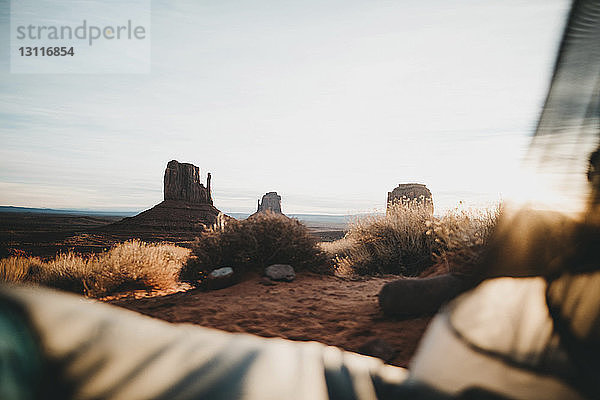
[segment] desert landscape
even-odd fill
[[[117,8],[110,2],[20,0],[1,3],[1,24],[7,33],[2,70],[0,176],[0,399],[166,399],[255,400],[492,399],[600,399],[600,266],[600,2],[596,0],[401,2],[227,2],[122,0]]]
[[[164,202],[135,216],[94,215],[38,210],[5,209],[2,213],[0,231],[2,280],[36,283],[74,292],[171,322],[187,322],[234,332],[244,332],[299,341],[316,341],[380,358],[393,365],[406,367],[432,315],[441,303],[429,310],[411,315],[391,315],[380,307],[378,295],[384,285],[399,279],[419,279],[455,273],[464,275],[468,268],[453,268],[451,259],[466,251],[475,254],[493,225],[495,216],[454,215],[434,218],[431,194],[425,185],[401,185],[388,194],[389,207],[386,215],[365,216],[346,223],[318,220],[304,223],[281,213],[281,196],[269,191],[259,202],[256,213],[239,220],[223,214],[212,204],[210,183],[201,184],[196,166],[171,161],[164,172]],[[290,266],[293,276],[282,278],[264,273],[270,265]],[[452,244],[450,239],[464,234],[468,228],[469,243]],[[435,235],[446,240],[444,246],[436,246]],[[225,277],[214,272],[228,269]]]

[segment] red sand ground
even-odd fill
[[[394,348],[395,352],[390,364],[406,367],[431,317],[402,320],[389,319],[379,311],[377,294],[384,284],[398,278],[392,277],[351,280],[309,273],[300,273],[293,282],[272,283],[264,278],[256,276],[228,288],[207,292],[192,290],[159,297],[109,299],[105,301],[151,316],[173,322],[187,322],[220,329],[231,332],[245,332],[267,337],[281,337],[293,340],[312,340],[354,351],[370,340],[377,338],[382,339]]]

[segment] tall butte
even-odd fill
[[[155,206],[133,217],[126,218],[112,225],[112,228],[124,228],[142,231],[193,231],[200,230],[215,223],[220,212],[213,204],[211,186],[211,173],[207,174],[206,186],[201,182],[199,167],[189,163],[180,163],[175,160],[167,162],[164,177],[164,200]]]
[[[262,202],[259,200],[258,202],[257,213],[263,213],[270,212],[280,214],[282,214],[281,205],[281,196],[278,195],[277,192],[269,192],[262,196]]]
[[[278,192],[269,192],[262,196],[262,201],[258,199],[257,211],[253,214],[248,217],[252,218],[259,215],[267,213],[272,213],[276,214],[283,215],[281,208],[281,196],[276,193]]]
[[[206,187],[201,183],[199,167],[189,163],[180,163],[175,160],[171,160],[167,165],[164,176],[164,201],[174,200],[186,202],[190,204],[213,204],[211,193],[211,174],[207,173],[207,182]]]

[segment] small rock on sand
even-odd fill
[[[232,267],[225,266],[215,269],[208,274],[208,278],[206,284],[208,289],[213,290],[225,288],[235,284],[237,280],[234,271]]]
[[[290,282],[295,279],[295,271],[291,265],[281,264],[273,264],[275,265],[268,266],[265,270],[265,275],[269,278],[276,281],[285,281]]]
[[[209,275],[209,278],[212,279],[224,278],[233,275],[234,271],[231,267],[222,267],[212,271]]]

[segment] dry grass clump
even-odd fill
[[[431,250],[433,242],[432,236],[426,234],[428,230],[426,223],[431,217],[425,207],[420,206],[415,202],[414,204],[402,203],[391,204],[387,211],[386,215],[377,215],[360,218],[351,223],[348,231],[341,244],[335,242],[331,244],[322,246],[329,254],[333,255],[338,272],[346,274],[350,272],[361,275],[386,274],[398,274],[410,276],[416,275],[423,269],[431,264]]]
[[[95,283],[94,290],[102,294],[118,292],[122,288],[136,287],[150,289],[170,289],[178,283],[178,278],[181,267],[187,261],[191,250],[168,244],[149,244],[136,240],[126,242],[114,247],[99,257],[96,269],[100,271],[99,278]]]
[[[449,265],[452,272],[461,273],[470,273],[480,260],[483,252],[489,242],[490,237],[496,226],[503,207],[499,205],[493,208],[473,209],[463,209],[459,206],[448,212],[440,218],[430,221],[428,225],[430,229],[429,233],[435,237],[435,244],[432,249],[434,262],[445,262]]]
[[[436,262],[452,260],[454,265],[473,265],[485,244],[496,222],[499,210],[485,210],[478,212],[472,210],[462,211],[458,208],[439,218],[432,217],[426,208],[417,202],[409,203],[404,202],[390,205],[385,215],[370,216],[359,219],[350,225],[349,231],[343,239],[330,243],[322,243],[320,247],[334,259],[336,272],[341,275],[364,275],[397,274],[407,276],[415,276]]]
[[[148,244],[135,239],[116,245],[106,252],[86,257],[71,252],[57,255],[55,259],[45,262],[35,257],[11,257],[0,260],[0,281],[13,282],[26,282],[35,283],[96,297],[131,289],[169,289],[177,285],[180,268],[189,256],[190,250],[167,244]]]
[[[12,256],[11,257],[0,259],[0,282],[23,282],[28,281],[32,271],[36,271],[42,269],[43,263],[38,257]]]
[[[283,215],[269,212],[254,215],[244,220],[231,220],[226,222],[222,221],[211,228],[202,232],[192,249],[193,256],[183,268],[181,272],[181,279],[189,282],[196,283],[204,278],[207,272],[222,266],[229,266],[242,273],[251,270],[260,270],[267,266],[278,263],[292,265],[296,270],[306,269],[322,272],[327,269],[329,261],[325,254],[318,246],[316,240],[310,235],[306,226],[297,220]]]

